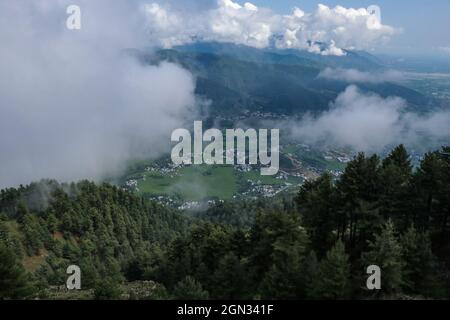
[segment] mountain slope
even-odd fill
[[[188,220],[175,211],[144,200],[137,196],[107,184],[97,185],[87,181],[63,185],[53,181],[43,181],[24,187],[1,190],[0,199],[0,242],[13,250],[29,272],[33,272],[38,279],[49,284],[59,285],[65,282],[66,267],[73,264],[80,266],[83,271],[83,286],[90,287],[98,280],[106,277],[121,278],[121,269],[136,256],[156,250],[159,246],[167,243],[187,229]]]
[[[330,104],[350,83],[343,81],[334,81],[318,78],[319,73],[326,67],[353,68],[373,72],[385,69],[379,63],[380,59],[363,52],[347,52],[347,56],[342,57],[324,56],[301,51],[289,50],[262,50],[241,46],[224,44],[208,43],[179,47],[172,50],[161,50],[155,55],[143,55],[144,60],[148,63],[156,63],[165,60],[177,63],[192,72],[197,80],[196,93],[212,101],[210,115],[236,116],[258,112],[282,115],[299,115],[306,112],[319,113],[328,109]],[[425,110],[433,103],[433,99],[399,84],[386,82],[381,84],[357,84],[364,91],[371,91],[384,97],[391,96],[399,96],[407,101],[411,110]]]

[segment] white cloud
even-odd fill
[[[288,16],[284,16],[286,30],[282,39],[278,41],[277,46],[285,48],[290,48],[307,49],[313,52],[320,52],[320,44],[324,43],[329,45],[329,54],[338,55],[342,55],[345,53],[341,49],[369,49],[381,43],[385,42],[398,31],[395,28],[382,24],[375,16],[370,14],[367,9],[363,8],[357,9],[338,6],[334,8],[319,4],[317,10],[312,13],[305,13],[299,9],[294,9],[294,13]]]
[[[442,52],[446,53],[450,53],[450,47],[439,47],[439,50]]]
[[[357,87],[352,85],[339,95],[329,110],[316,117],[306,115],[301,121],[282,125],[289,128],[292,137],[310,143],[344,147],[349,147],[359,151],[380,151],[389,146],[402,143],[416,147],[422,147],[421,140],[425,137],[437,142],[450,139],[450,111],[440,111],[432,112],[426,115],[420,115],[406,111],[406,102],[398,97],[383,98],[377,95],[363,93]],[[428,149],[436,146],[427,145]]]
[[[351,83],[370,83],[377,84],[375,83],[394,82],[398,82],[404,79],[403,73],[395,70],[389,70],[381,72],[368,72],[360,71],[356,69],[330,68],[325,68],[317,77],[326,79],[346,82]]]
[[[64,181],[85,178],[97,179],[112,173],[121,168],[130,157],[156,156],[170,146],[170,134],[173,128],[180,127],[196,102],[194,94],[195,82],[191,74],[177,65],[166,63],[156,66],[145,66],[123,52],[123,48],[150,45],[152,40],[143,28],[144,19],[135,3],[127,1],[77,1],[81,7],[83,28],[79,31],[70,31],[65,28],[66,10],[69,1],[43,1],[0,2],[0,39],[2,46],[0,53],[0,155],[0,188],[43,178],[56,178]]]
[[[148,25],[153,35],[159,38],[160,45],[167,48],[200,40],[207,41],[234,42],[232,43],[243,44],[260,48],[267,47],[273,34],[271,27],[275,22],[271,12],[265,9],[261,10],[251,3],[247,3],[243,6],[230,0],[219,0],[216,8],[204,11],[198,13],[179,10],[176,4],[166,5],[155,3],[144,5],[148,20]]]
[[[218,0],[216,7],[208,8],[197,13],[184,11],[177,9],[177,5],[173,3],[167,5],[154,3],[146,6],[149,26],[153,33],[159,36],[160,44],[165,47],[189,43],[199,40],[208,41],[230,42],[261,48],[274,44],[279,48],[303,49],[315,53],[340,56],[345,54],[344,49],[370,49],[389,40],[399,30],[381,23],[375,15],[371,15],[366,8],[356,9],[339,6],[332,8],[319,4],[317,10],[311,13],[307,13],[297,7],[288,15],[279,15],[267,8],[260,8],[249,2],[241,5],[231,0]]]

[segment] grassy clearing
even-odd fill
[[[250,180],[253,182],[258,183],[260,182],[261,184],[279,186],[279,185],[283,185],[285,182],[285,180],[276,179],[275,176],[262,176],[259,171],[252,171],[248,172],[245,172],[244,175],[245,179]]]
[[[139,192],[143,194],[158,195],[165,195],[172,196],[179,195],[184,199],[190,201],[197,201],[216,197],[223,199],[230,199],[237,191],[237,178],[233,167],[229,166],[209,166],[204,165],[200,166],[190,166],[179,169],[176,174],[171,176],[153,172],[149,172],[145,174],[145,180],[139,180],[138,184]]]

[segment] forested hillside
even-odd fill
[[[219,115],[227,117],[252,113],[271,113],[277,115],[300,115],[306,112],[319,113],[329,108],[329,102],[334,100],[350,83],[345,80],[331,80],[317,77],[326,67],[337,68],[353,68],[373,73],[386,70],[381,61],[368,53],[348,51],[345,57],[324,56],[296,50],[263,50],[230,44],[202,43],[178,47],[170,50],[161,50],[154,54],[148,54],[144,52],[135,52],[145,63],[156,64],[162,61],[169,61],[181,65],[195,76],[197,81],[196,93],[212,102],[209,111],[213,115]],[[362,90],[376,93],[383,97],[398,96],[408,101],[408,108],[415,111],[424,112],[430,109],[436,102],[432,98],[397,83],[388,82],[384,83],[358,83]]]
[[[413,168],[404,146],[399,146],[384,159],[359,153],[348,165],[343,175],[337,179],[327,174],[303,185],[294,199],[226,203],[220,203],[193,217],[188,217],[106,184],[98,185],[88,182],[66,185],[47,181],[16,189],[2,190],[0,200],[0,298],[59,298],[50,288],[65,285],[67,265],[78,264],[82,272],[83,298],[180,299],[340,299],[349,298],[366,299],[401,298],[449,298],[450,243],[449,236],[450,192],[450,148],[426,154],[418,168]],[[377,264],[382,270],[382,288],[379,292],[366,290],[366,267]]]
[[[0,243],[3,251],[12,251],[16,257],[33,276],[29,284],[42,288],[52,285],[63,285],[67,277],[66,268],[73,264],[81,266],[84,288],[93,288],[98,281],[118,283],[124,280],[123,270],[134,257],[158,250],[160,246],[166,244],[185,231],[188,224],[186,219],[179,214],[154,203],[147,202],[136,196],[113,186],[104,184],[99,186],[89,182],[66,185],[61,185],[53,181],[44,181],[24,187],[2,190],[0,200]],[[6,294],[0,289],[0,298]]]

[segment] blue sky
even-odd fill
[[[422,0],[377,0],[369,1],[361,0],[357,1],[353,0],[324,0],[320,1],[302,0],[251,0],[249,1],[259,6],[269,7],[280,13],[286,13],[296,6],[307,12],[313,11],[319,3],[334,7],[338,5],[357,8],[364,7],[371,5],[377,5],[381,8],[382,16],[382,22],[391,26],[403,28],[404,32],[393,39],[390,44],[389,51],[407,52],[413,49],[417,52],[427,52],[434,51],[440,47],[450,47],[450,0],[432,0],[428,1]],[[238,1],[242,3],[246,1]]]

